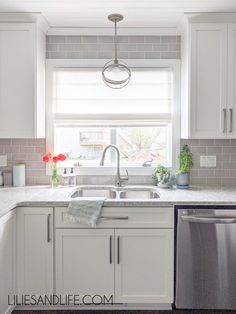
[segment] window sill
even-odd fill
[[[117,170],[116,166],[112,165],[113,166],[105,166],[91,165],[81,166],[66,165],[66,168],[71,168],[72,166],[75,170],[75,174],[77,175],[88,176],[96,175],[109,176],[113,175],[115,176],[117,172]],[[156,166],[150,166],[146,167],[138,166],[133,166],[127,165],[126,167],[121,165],[120,169],[121,175],[125,175],[127,170],[130,176],[151,176]],[[51,170],[49,166],[47,164],[46,171],[46,175],[49,176],[51,175]],[[65,166],[60,166],[59,169],[60,173],[62,173]],[[165,166],[171,169],[171,166]]]
[[[77,166],[76,168],[75,166],[75,171],[76,175],[82,175],[86,176],[97,175],[101,175],[105,176],[116,175],[117,170],[115,166]],[[121,169],[121,175],[126,173],[126,170],[128,170],[129,175],[142,175],[144,176],[151,175],[155,167],[147,167],[129,166],[125,167],[123,166],[119,169]]]

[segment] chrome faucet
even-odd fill
[[[114,183],[118,186],[121,186],[122,182],[128,181],[129,177],[128,176],[128,172],[126,169],[126,176],[121,176],[120,173],[120,152],[117,146],[113,145],[109,145],[107,146],[106,146],[103,152],[100,164],[102,166],[104,166],[104,162],[106,153],[109,148],[113,148],[116,151],[117,155],[117,166],[116,183]]]

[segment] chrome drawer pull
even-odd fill
[[[127,216],[101,216],[100,219],[109,220],[127,220],[130,218]]]
[[[117,236],[117,264],[120,264],[120,236]]]
[[[109,261],[111,265],[112,263],[112,237],[110,234],[109,247]]]
[[[50,214],[48,214],[47,217],[47,242],[49,243],[51,239],[50,238]]]
[[[226,114],[227,116],[226,108],[223,108],[222,111],[223,115],[222,113],[222,119],[221,117],[222,123],[222,133],[225,133],[227,131],[226,120],[227,119]]]
[[[232,133],[233,129],[233,108],[230,108],[229,111],[230,116],[229,121],[230,119],[229,129],[229,133]]]

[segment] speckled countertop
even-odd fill
[[[141,207],[150,206],[154,207],[180,205],[183,204],[189,204],[193,205],[200,204],[236,205],[236,188],[227,188],[221,189],[213,187],[193,187],[187,190],[171,189],[158,189],[158,192],[161,198],[155,199],[127,199],[123,200],[109,199],[105,200],[104,206],[127,207]],[[61,187],[52,189],[50,186],[30,186],[29,187],[15,188],[0,188],[0,217],[17,206],[67,206],[70,199],[70,195],[77,187]]]

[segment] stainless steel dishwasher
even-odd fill
[[[200,206],[192,207],[185,206],[177,209],[176,216],[177,233],[176,238],[176,274],[175,307],[181,309],[232,309],[236,310],[236,207],[230,206]]]

